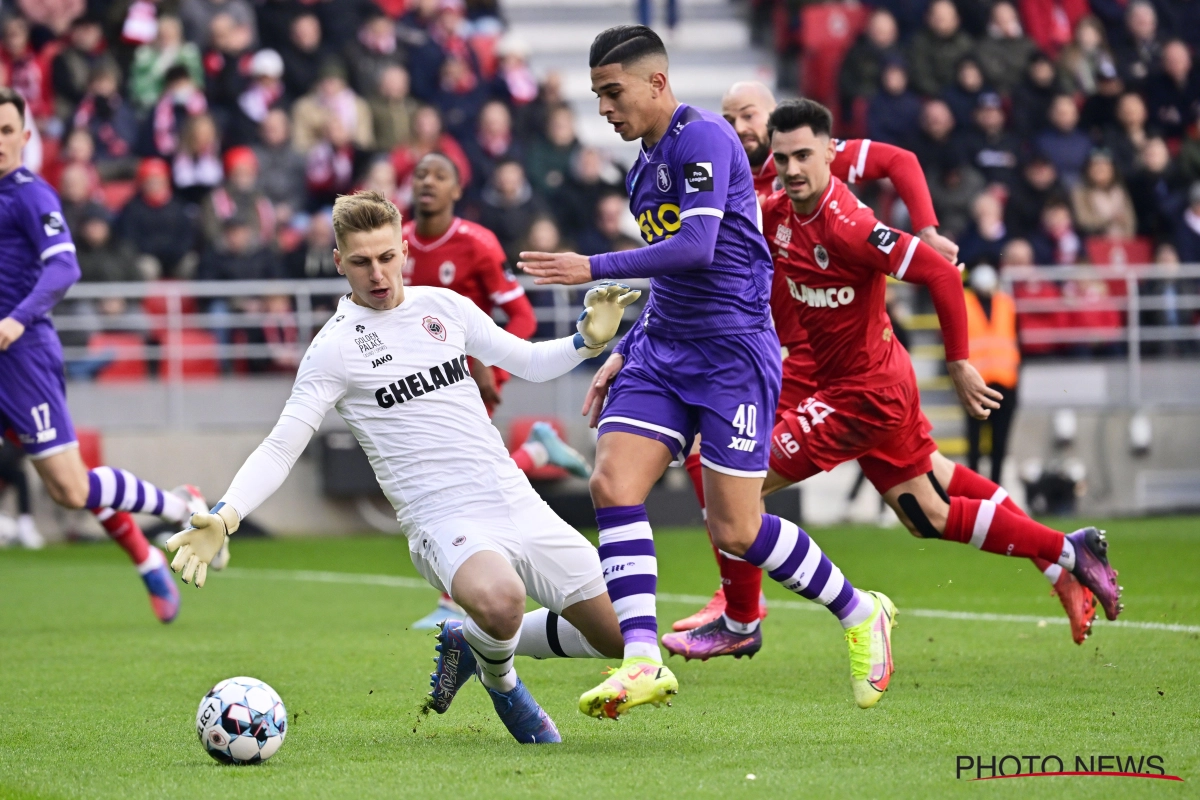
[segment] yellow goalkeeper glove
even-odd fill
[[[591,351],[589,355],[596,355],[604,349],[608,342],[616,336],[625,308],[640,297],[641,292],[624,284],[609,282],[601,282],[587,292],[584,302],[585,308],[577,320],[576,349]]]
[[[204,587],[208,565],[215,558],[227,541],[228,535],[236,531],[240,524],[240,518],[236,510],[221,501],[209,512],[197,512],[192,515],[188,528],[171,536],[165,544],[168,553],[178,551],[171,563],[172,571],[182,572],[182,580],[188,584],[194,577],[196,587]]]

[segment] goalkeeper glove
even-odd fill
[[[588,356],[598,355],[604,349],[608,342],[616,336],[625,308],[639,298],[641,293],[624,284],[609,282],[601,282],[587,292],[584,302],[585,308],[577,320],[575,342],[577,350],[585,351]]]
[[[168,553],[178,551],[171,563],[172,571],[182,572],[182,580],[188,584],[195,576],[195,586],[204,587],[208,565],[224,546],[229,535],[237,530],[240,524],[240,518],[236,510],[220,501],[210,512],[197,512],[192,515],[188,528],[171,536],[165,544]]]

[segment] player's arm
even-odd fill
[[[539,284],[555,283],[573,285],[599,279],[618,280],[638,278],[650,278],[708,267],[713,261],[720,223],[726,206],[732,153],[731,144],[714,123],[704,121],[687,124],[676,140],[672,157],[674,163],[671,179],[678,192],[678,202],[672,210],[677,216],[677,230],[670,232],[663,219],[663,205],[659,209],[655,223],[666,236],[648,247],[587,257],[574,254],[523,253],[517,266],[536,277]],[[655,176],[646,175],[642,180],[653,180]]]
[[[622,284],[606,283],[590,289],[585,298],[585,308],[577,322],[577,332],[574,336],[543,342],[533,343],[519,338],[498,327],[488,316],[467,300],[458,298],[465,317],[467,354],[489,365],[495,365],[531,382],[543,382],[564,375],[584,360],[601,354],[610,340],[615,337],[625,308],[640,296],[640,292]]]
[[[167,552],[177,552],[170,566],[175,572],[181,571],[185,583],[195,579],[196,587],[202,587],[206,579],[207,566],[220,550],[227,536],[235,532],[244,518],[263,503],[281,486],[328,412],[346,391],[346,372],[335,341],[314,343],[306,354],[289,398],[274,429],[242,465],[223,497],[208,513],[193,513],[188,528],[172,536],[166,543]]]
[[[845,141],[839,149],[831,166],[832,173],[849,184],[886,179],[891,181],[909,211],[912,228],[921,239],[952,263],[957,263],[958,245],[937,232],[938,221],[923,170],[915,154],[903,148],[868,139]]]
[[[929,246],[916,237],[896,231],[874,220],[873,215],[861,214],[856,227],[842,226],[838,233],[851,258],[904,281],[925,286],[929,290],[942,332],[948,373],[963,405],[970,415],[977,419],[987,419],[991,410],[999,407],[1000,394],[986,386],[978,372],[968,361],[969,351],[966,310],[961,276],[957,268]],[[866,227],[870,233],[864,239],[858,229]]]
[[[28,187],[28,197],[22,196],[20,204],[20,222],[39,256],[42,266],[41,274],[29,294],[0,323],[0,351],[5,350],[22,335],[27,327],[34,321],[51,310],[79,278],[81,273],[71,236],[65,224],[57,196],[48,187],[38,186]]]

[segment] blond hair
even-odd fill
[[[350,195],[339,195],[333,204],[332,217],[335,238],[340,250],[346,235],[355,232],[368,232],[390,225],[399,228],[402,222],[400,213],[395,204],[379,192],[367,190]]]

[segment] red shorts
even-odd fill
[[[809,358],[799,358],[789,357],[783,361],[781,390],[775,416],[775,424],[779,423],[785,410],[796,409],[801,403],[815,394],[817,390],[817,385],[813,379],[815,371],[815,363]]]
[[[820,389],[793,409],[784,410],[773,432],[770,466],[778,474],[797,482],[857,458],[865,475],[881,494],[897,485],[931,471],[930,455],[938,449],[930,434],[932,427],[921,410],[915,376],[902,383],[879,389],[841,388]]]

